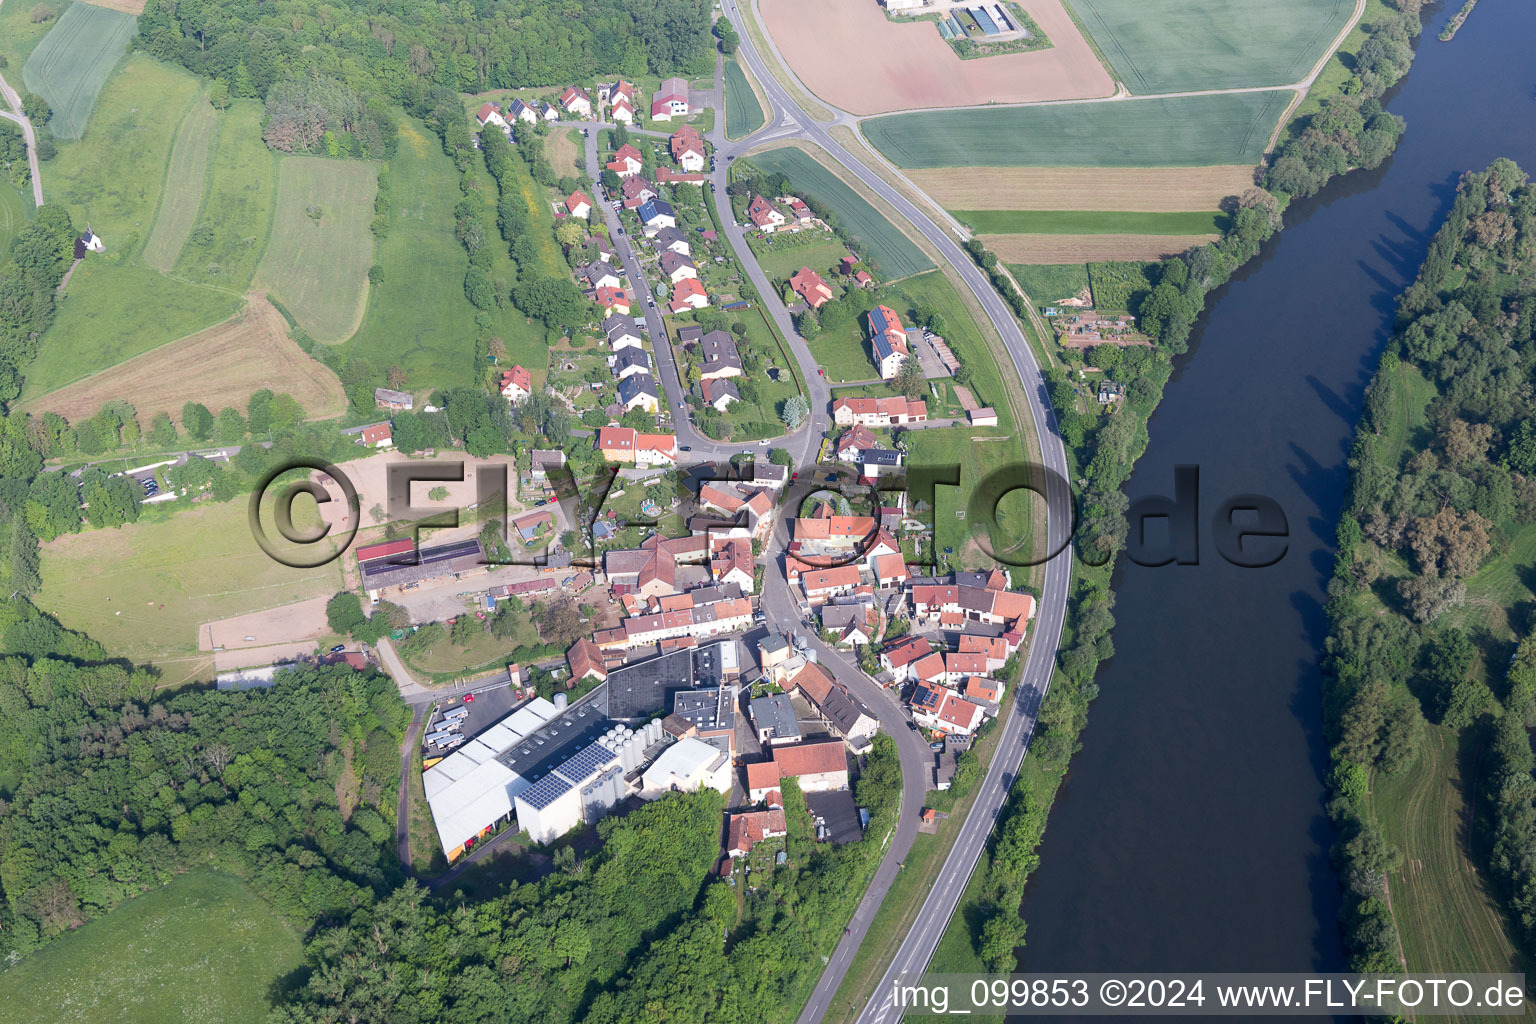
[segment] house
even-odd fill
[[[797,778],[803,792],[820,792],[847,789],[849,779],[844,745],[836,740],[772,747],[773,763],[777,765],[780,778]]]
[[[962,697],[950,690],[924,683],[916,688],[911,700],[912,718],[919,726],[949,735],[971,736],[985,718],[985,711],[981,706]]]
[[[376,406],[399,411],[411,411],[413,407],[413,397],[410,393],[383,388],[376,388],[374,392]]]
[[[654,414],[659,411],[660,401],[655,382],[649,373],[639,373],[622,378],[617,389],[619,403],[626,411],[638,408]]]
[[[602,325],[608,341],[615,353],[627,347],[640,348],[643,342],[643,338],[632,317],[612,315],[603,321]]]
[[[984,704],[997,704],[1000,700],[1004,687],[1002,683],[989,678],[974,676],[965,678],[963,692],[965,697],[975,703]]]
[[[530,371],[520,365],[514,365],[511,369],[502,373],[500,380],[500,393],[514,405],[530,396],[532,384]]]
[[[734,381],[724,378],[711,378],[701,380],[701,387],[705,404],[710,406],[723,413],[731,403],[741,401],[739,391]]]
[[[855,284],[862,288],[871,288],[874,284],[874,280],[867,270],[860,269],[853,275]]]
[[[685,126],[670,136],[669,149],[674,159],[685,172],[702,172],[706,164],[706,149],[700,133],[692,126]]]
[[[530,477],[534,483],[546,483],[551,473],[565,466],[566,462],[566,456],[564,451],[559,449],[535,449],[530,454]]]
[[[553,529],[555,521],[549,507],[535,509],[521,516],[512,519],[511,524],[518,534],[520,539],[525,543],[535,540],[545,528]]]
[[[909,634],[886,646],[879,656],[879,662],[884,670],[891,673],[898,683],[911,677],[911,666],[919,660],[932,654],[932,647],[927,638],[922,636]]]
[[[662,227],[655,235],[653,241],[658,250],[664,252],[670,251],[685,256],[691,256],[691,244],[681,230],[675,227]]]
[[[797,294],[813,309],[818,309],[834,297],[833,289],[818,273],[808,267],[803,267],[789,278],[790,288]]]
[[[787,218],[765,197],[761,195],[755,195],[748,207],[747,214],[748,218],[754,225],[765,233],[771,233],[786,223]]]
[[[618,103],[623,103],[632,109],[635,101],[635,86],[620,78],[614,84],[601,83],[598,87],[598,96],[599,102],[611,105]]]
[[[958,624],[968,621],[979,622],[1021,632],[1035,613],[1035,600],[1032,595],[982,586],[969,585],[913,584],[910,588],[909,598],[912,604],[914,617],[931,622]]]
[[[654,199],[642,204],[636,211],[637,215],[644,226],[647,235],[655,235],[662,227],[676,227],[676,216],[673,207],[664,200]]]
[[[814,214],[805,202],[796,196],[782,196],[777,198],[777,202],[789,209],[789,214],[797,223],[806,224],[814,220]]]
[[[861,453],[865,450],[878,448],[879,442],[870,430],[862,424],[855,424],[852,428],[845,432],[836,444],[835,452],[840,460],[848,462],[857,462]]]
[[[899,474],[903,463],[903,457],[901,451],[876,448],[866,448],[861,451],[856,461],[859,466],[861,480],[873,481],[883,476]]]
[[[824,569],[814,569],[802,573],[799,580],[808,603],[813,607],[823,604],[835,597],[850,593],[860,584],[860,575],[858,567],[853,564]]]
[[[1010,638],[1015,634],[1006,634],[1002,637],[965,633],[959,637],[958,649],[959,653],[984,655],[987,673],[1003,668],[1008,658],[1017,650],[1017,643],[1011,643]]]
[[[870,427],[886,427],[926,421],[926,403],[922,401],[910,401],[900,396],[886,398],[838,398],[833,404],[832,410],[835,423],[841,426],[858,424]]]
[[[710,564],[711,580],[718,586],[736,585],[743,593],[750,594],[755,592],[755,565],[750,542],[742,539],[727,540]]]
[[[963,685],[965,679],[973,675],[985,675],[987,659],[984,653],[973,653],[947,652],[944,656],[945,667],[943,681],[950,686]]]
[[[881,587],[896,587],[903,586],[911,576],[903,556],[899,553],[879,555],[875,560],[875,577]]]
[[[622,588],[649,601],[674,593],[676,586],[676,560],[668,550],[660,544],[649,541],[640,549],[609,551],[603,555],[603,569],[611,586]]]
[[[623,179],[621,183],[622,206],[626,209],[635,209],[652,199],[657,198],[658,194],[648,181],[642,176],[637,175]]]
[[[661,166],[656,169],[656,176],[658,183],[669,184],[688,184],[702,187],[708,180],[708,176],[701,171],[687,172],[677,172],[666,166]],[[703,236],[707,239],[713,240],[714,234],[713,230],[703,231]]]
[[[823,630],[833,634],[839,642],[859,646],[871,644],[878,634],[879,614],[873,606],[861,603],[841,605],[823,604],[820,611]]]
[[[706,307],[710,304],[703,285],[697,280],[692,278],[685,278],[678,283],[673,290],[669,308],[671,313],[675,313],[691,309],[697,309]]]
[[[638,373],[650,375],[651,371],[650,357],[642,348],[634,347],[627,347],[609,360],[612,373],[621,380]]]
[[[737,813],[728,815],[727,842],[727,855],[733,859],[746,856],[755,844],[771,838],[781,838],[788,835],[784,809],[777,807],[765,810]]]
[[[476,121],[482,129],[488,125],[492,125],[498,128],[507,129],[509,124],[496,104],[488,102],[480,106],[475,115]]]
[[[539,105],[539,113],[542,118],[547,121],[554,121],[559,119],[559,111],[554,105],[548,102],[545,102]]]
[[[677,332],[678,342],[685,347],[691,347],[699,343],[703,336],[704,331],[703,327],[691,324],[679,328]]]
[[[882,378],[886,380],[894,379],[899,372],[902,363],[910,353],[905,329],[895,311],[884,305],[878,305],[867,314],[868,334],[874,353],[875,361]]]
[[[603,427],[598,430],[594,445],[603,455],[606,461],[643,464],[647,465],[670,464],[676,460],[676,440],[673,434],[643,434],[628,427]]]
[[[590,117],[592,113],[591,99],[587,93],[578,87],[571,86],[566,88],[562,94],[560,100],[563,107],[570,113],[582,118]]]
[[[666,121],[679,116],[687,116],[689,112],[689,98],[687,82],[682,78],[672,77],[661,82],[650,106],[650,116],[653,121]]]
[[[577,190],[569,195],[565,201],[567,212],[572,216],[587,220],[592,208],[592,201],[584,192]]]
[[[621,178],[626,178],[640,173],[643,165],[641,154],[632,144],[626,143],[617,150],[613,160],[606,165],[606,169],[612,170]]]
[[[104,251],[104,244],[100,237],[88,226],[87,230],[74,241],[74,259],[83,259],[87,252],[94,252],[99,253]]]
[[[772,761],[751,763],[746,766],[746,775],[748,798],[751,803],[764,803],[771,807],[782,806],[780,790],[782,776],[780,765]]]
[[[764,746],[799,742],[801,735],[798,718],[790,695],[781,693],[752,699],[749,706],[749,713],[760,744]]]
[[[702,358],[701,379],[732,377],[741,376],[743,368],[739,352],[732,336],[725,331],[715,330],[704,334],[700,342],[700,349]]]
[[[631,310],[630,297],[623,288],[611,286],[604,286],[596,289],[593,295],[593,299],[602,310],[605,317],[616,313],[626,315],[630,314]]]
[[[682,255],[667,249],[661,255],[659,263],[662,272],[673,285],[685,278],[698,278],[697,267],[689,256]]]
[[[382,423],[364,427],[360,433],[360,442],[366,448],[384,448],[393,446],[392,435],[392,429],[390,423]]]
[[[874,533],[877,526],[876,520],[869,516],[848,516],[824,514],[815,516],[802,516],[794,520],[793,539],[800,543],[802,549],[812,545],[819,549],[848,550],[860,545],[864,538]],[[828,506],[822,505],[824,511]]]
[[[595,289],[603,287],[617,287],[623,282],[618,270],[606,261],[599,260],[576,267],[574,272],[577,278],[585,284],[588,288]]]
[[[510,119],[530,124],[537,124],[539,120],[539,115],[531,105],[525,103],[520,99],[515,99],[509,104],[507,112]]]

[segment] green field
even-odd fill
[[[13,3],[0,5],[0,57],[4,57],[8,68],[12,70],[21,69],[32,51],[55,24],[56,20],[34,22],[31,17],[32,5]],[[66,11],[72,0],[58,0],[49,4],[52,9],[61,14]],[[17,77],[7,74],[7,81],[18,90],[25,84],[17,81]]]
[[[0,1001],[7,1005],[6,1019],[13,1024],[166,1024],[170,1022],[216,1022],[220,1024],[262,1024],[270,1010],[269,997],[278,981],[303,965],[301,937],[235,876],[204,869],[181,876],[159,889],[122,904],[110,913],[61,938],[0,975]]]
[[[761,107],[743,70],[735,60],[726,60],[724,64],[724,93],[726,134],[728,138],[741,138],[757,130],[763,125],[765,118]]]
[[[1403,853],[1403,865],[1389,876],[1392,907],[1409,972],[1474,972],[1494,970],[1525,971],[1524,960],[1508,938],[1496,899],[1488,890],[1465,845],[1472,793],[1463,773],[1468,769],[1456,731],[1430,725],[1414,765],[1399,778],[1373,777],[1369,800],[1385,839]]]
[[[197,220],[211,156],[219,126],[219,115],[206,101],[194,103],[183,119],[175,140],[155,221],[142,253],[143,262],[160,272],[170,272]]]
[[[1153,279],[1149,275],[1156,264],[1142,261],[1124,261],[1120,262],[1096,262],[1087,265],[1087,273],[1091,285],[1093,302],[1098,309],[1110,311],[1130,311],[1153,286]]]
[[[956,217],[980,234],[1164,234],[1173,235],[1220,234],[1225,227],[1226,215],[1214,212],[1040,211],[982,210],[978,211],[952,211]]]
[[[137,20],[134,16],[85,3],[75,3],[68,8],[30,55],[23,69],[22,78],[26,88],[44,97],[54,111],[49,125],[58,139],[79,139],[84,132],[93,108],[104,85],[125,53],[136,30]]]
[[[837,213],[842,231],[852,240],[862,245],[882,280],[903,278],[932,269],[933,264],[915,244],[853,189],[806,152],[791,146],[753,154],[750,160],[762,169],[784,173],[798,191],[818,198]]]
[[[1290,99],[1288,91],[1262,92],[1031,107],[998,107],[892,115],[863,121],[860,127],[870,142],[900,167],[997,166],[1193,166],[1255,163],[1261,158],[1270,133]]]
[[[240,100],[218,115],[220,123],[211,169],[195,223],[175,265],[175,275],[186,280],[243,290],[249,285],[269,240],[277,190],[278,158],[264,144],[260,130],[265,108],[256,100]]]
[[[1068,5],[1119,77],[1134,94],[1292,84],[1304,78],[1348,20],[1355,6],[1350,0],[1290,0],[1284,4],[1254,0],[1206,0],[1150,5],[1143,0],[1066,0]]]
[[[45,583],[35,602],[70,627],[84,632],[135,663],[156,663],[165,673],[164,683],[178,682],[211,664],[211,654],[198,650],[198,627],[203,623],[328,595],[343,587],[339,561],[306,571],[283,566],[266,555],[252,538],[244,499],[181,510],[165,520],[139,522],[113,530],[92,530],[62,537],[41,547]]]
[[[1047,304],[1075,296],[1089,285],[1089,276],[1086,264],[1034,265],[1023,265],[1009,264],[1007,268],[1024,291],[1036,306]]]
[[[8,182],[0,182],[0,255],[8,251],[11,240],[27,218],[31,204],[30,199]]]
[[[838,283],[832,276],[839,261],[848,254],[845,246],[835,238],[820,232],[804,232],[797,234],[774,234],[761,241],[752,239],[753,254],[766,276],[780,287],[803,266],[808,266],[824,276],[835,289]],[[803,239],[811,239],[810,244],[798,244]]]
[[[329,344],[341,343],[355,333],[362,318],[368,294],[367,272],[372,262],[373,241],[371,227],[378,169],[370,162],[300,156],[284,157],[280,168],[277,207],[270,242],[257,270],[256,283],[277,298],[314,339]]]

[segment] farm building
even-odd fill
[[[417,550],[409,538],[360,548],[357,555],[365,589],[375,602],[386,588],[416,583],[484,568],[487,562],[478,539],[464,540]]]

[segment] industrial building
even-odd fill
[[[732,788],[732,765],[729,757],[716,746],[696,738],[685,737],[668,746],[643,773],[640,794],[644,799],[656,799],[670,792],[694,792],[707,787],[727,794]],[[660,722],[652,722],[659,727]]]
[[[687,648],[632,662],[609,670],[602,694],[608,717],[618,721],[638,721],[669,708],[674,694],[686,690],[717,688],[740,675],[739,648],[734,640],[722,640],[702,646]]]
[[[376,601],[385,589],[486,568],[487,561],[478,539],[465,540],[416,550],[413,540],[407,538],[358,548],[357,557],[365,588],[370,599]]]
[[[597,821],[634,790],[648,751],[669,742],[657,720],[636,730],[624,725],[616,725],[560,763],[514,799],[518,824],[537,843],[552,842],[579,824]]]

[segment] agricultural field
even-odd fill
[[[1124,261],[1120,262],[1089,262],[1087,268],[1094,304],[1101,311],[1129,311],[1152,289],[1154,282],[1150,275],[1154,270],[1153,263],[1146,261]]]
[[[1254,168],[1251,164],[1196,167],[992,167],[957,170],[953,168],[923,168],[906,171],[906,177],[947,210],[1118,210],[1144,212],[1173,212],[1220,209],[1224,199],[1240,194],[1253,185]]]
[[[1095,261],[1159,260],[1182,253],[1192,248],[1215,240],[1220,236],[1214,232],[1200,235],[1124,234],[984,234],[976,236],[1005,263],[1074,264]]]
[[[7,182],[0,182],[0,253],[8,251],[11,240],[27,219],[31,205],[30,197],[24,197],[21,191]]]
[[[475,330],[474,311],[462,289],[469,258],[453,233],[453,207],[459,197],[458,176],[452,162],[423,123],[401,116],[399,144],[389,163],[389,214],[386,234],[375,246],[374,261],[383,273],[381,287],[370,289],[368,307],[359,330],[346,345],[346,352],[364,354],[381,369],[396,364],[405,369],[409,388],[458,386],[472,383],[477,368],[473,364]],[[517,339],[536,336],[541,343],[543,330],[528,326],[519,315],[513,325],[524,332],[522,336],[503,331],[510,355],[519,354]],[[543,366],[543,356],[533,365]]]
[[[271,559],[251,537],[246,501],[236,500],[184,509],[163,520],[148,520],[111,530],[90,530],[42,544],[41,557],[45,583],[35,602],[70,628],[81,630],[135,663],[153,663],[163,671],[162,683],[170,685],[211,676],[213,653],[199,649],[199,627],[204,623],[330,595],[344,587],[340,561],[314,569],[293,569]]]
[[[1355,5],[1351,0],[1293,0],[1283,5],[1256,0],[1194,0],[1178,4],[1161,4],[1151,13],[1143,0],[1066,0],[1096,45],[1131,92],[1141,94],[1195,90],[1285,85],[1304,79],[1348,21]]]
[[[1048,48],[966,60],[958,55],[930,21],[888,18],[881,6],[873,2],[824,3],[819,0],[762,0],[759,9],[763,26],[794,73],[816,96],[851,113],[866,115],[913,109],[1103,97],[1114,94],[1114,82],[1059,0],[1021,0],[1020,4],[1051,44]]]
[[[203,99],[194,103],[183,119],[177,132],[155,221],[142,252],[143,262],[153,269],[166,274],[172,269],[198,217],[211,156],[219,128],[219,113]]]
[[[1021,265],[1009,264],[1007,268],[1023,291],[1027,294],[1036,306],[1052,303],[1075,296],[1090,286],[1086,264],[1034,265]]]
[[[954,215],[979,234],[1216,234],[1225,229],[1226,216],[1216,212],[1149,212],[1098,210],[1049,211],[1027,210],[955,210]]]
[[[785,174],[799,193],[817,197],[837,213],[841,229],[849,238],[862,245],[882,281],[907,277],[932,269],[933,264],[914,243],[850,186],[805,151],[791,146],[754,153],[750,157],[751,162],[760,168]]]
[[[1025,166],[1075,167],[1084,166],[1128,167],[1257,164],[1271,132],[1292,96],[1289,92],[1271,91],[1071,105],[987,108],[904,114],[867,120],[860,125],[867,139],[896,165],[910,168]]]
[[[312,337],[325,344],[337,344],[354,335],[363,317],[369,290],[367,274],[373,258],[372,217],[378,169],[370,162],[289,155],[281,162],[277,206],[271,238],[256,274],[256,284],[273,294]]]
[[[761,128],[766,119],[760,103],[744,71],[736,60],[725,60],[723,76],[726,134],[728,138],[742,138]]]
[[[26,89],[45,97],[54,112],[49,124],[56,137],[62,140],[81,139],[100,92],[125,53],[136,30],[136,18],[132,15],[85,3],[70,5],[31,53],[21,72]]]
[[[303,965],[302,938],[236,876],[202,868],[179,877],[66,935],[0,974],[0,996],[11,1024],[72,1024],[84,1020],[107,1024],[159,1024],[176,1021],[216,1021],[222,1024],[262,1024],[270,1011],[269,997],[278,981]]]
[[[312,420],[341,416],[347,405],[342,385],[332,370],[305,354],[289,336],[288,324],[261,293],[248,294],[246,306],[231,319],[129,359],[111,368],[25,403],[23,408],[33,412],[54,411],[75,422],[94,414],[107,401],[126,397],[132,402],[142,426],[161,410],[180,422],[184,403],[195,400],[215,411],[230,405],[244,412],[250,394],[267,387],[293,395]],[[220,367],[217,375],[206,372],[208,366]]]
[[[275,205],[279,160],[262,142],[263,103],[241,99],[219,114],[220,124],[210,172],[195,223],[175,265],[175,276],[194,282],[243,290],[249,285],[268,243]]]
[[[147,0],[84,0],[82,1],[100,7],[136,16],[141,15],[147,5]]]
[[[1465,774],[1469,758],[1455,730],[1429,725],[1414,765],[1399,778],[1373,777],[1369,800],[1385,840],[1403,853],[1403,864],[1388,875],[1392,907],[1408,972],[1440,971],[1455,972],[1526,970],[1524,960],[1509,939],[1498,904],[1465,847],[1473,795]]]
[[[31,16],[34,5],[12,3],[0,5],[0,55],[11,73],[7,77],[8,82],[19,91],[25,83],[17,81],[19,74],[31,52],[56,24],[56,19],[34,22]],[[58,14],[63,14],[74,0],[54,0],[48,4]]]

